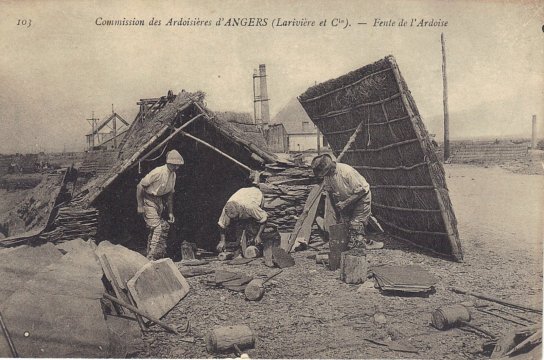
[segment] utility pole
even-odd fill
[[[95,128],[97,127],[97,123],[99,119],[94,117],[94,110],[92,113],[92,118],[90,119],[85,119],[89,122],[90,122],[92,128],[90,144],[91,147],[90,148],[91,151],[94,150],[95,142]]]
[[[531,149],[534,150],[536,149],[537,145],[537,119],[536,115],[533,115],[532,118],[532,134]]]
[[[444,119],[444,161],[448,160],[450,156],[449,131],[449,123],[448,102],[447,85],[446,62],[445,44],[444,33],[441,34],[442,56],[442,65],[443,87],[443,97]]]
[[[114,149],[117,149],[117,136],[116,119],[117,115],[115,114],[113,105],[112,103],[112,107],[113,123],[113,137]]]

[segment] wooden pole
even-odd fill
[[[146,159],[152,154],[163,146],[183,129],[202,116],[203,116],[203,114],[199,114],[192,118],[184,124],[182,125],[178,128],[166,138],[157,145],[152,149],[145,155],[140,158],[139,162],[141,162]],[[129,169],[135,166],[138,163],[133,163],[129,168]]]
[[[321,147],[320,136],[320,132],[319,128],[316,128],[317,140],[317,154],[320,155],[321,153]]]
[[[103,297],[120,305],[135,313],[136,313],[146,318],[160,326],[164,329],[176,334],[180,334],[177,330],[171,326],[152,316],[148,315],[139,309],[112,296],[104,292]]]
[[[249,172],[253,171],[252,170],[251,168],[235,159],[229,155],[223,152],[217,148],[206,142],[190,134],[183,131],[178,132],[184,136],[188,137],[196,141],[213,150],[223,156],[232,161]]]
[[[533,115],[532,118],[532,135],[531,148],[532,150],[536,149],[537,145],[537,122],[536,115]]]
[[[442,54],[442,66],[443,88],[443,97],[444,119],[444,161],[448,160],[450,156],[449,131],[449,122],[448,103],[447,84],[446,63],[445,42],[444,33],[441,34]]]
[[[481,293],[472,292],[461,288],[451,287],[450,290],[457,293],[469,295],[482,299],[493,302],[503,305],[512,307],[525,310],[542,314],[542,309],[528,306],[514,303],[510,302],[488,295]]]
[[[3,320],[1,313],[0,314],[0,326],[4,334],[6,340],[10,349],[11,353],[14,358],[18,358],[19,356],[11,337],[7,328]]]

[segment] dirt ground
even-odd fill
[[[176,326],[189,319],[191,330],[182,336],[168,334],[155,326],[147,333],[137,357],[170,358],[203,358],[214,357],[206,352],[204,336],[216,326],[247,324],[259,335],[254,349],[247,352],[251,358],[403,358],[472,359],[486,358],[481,352],[481,345],[486,339],[474,333],[457,329],[440,332],[429,325],[431,312],[441,306],[469,300],[477,304],[493,304],[472,297],[451,292],[448,288],[452,286],[462,287],[519,303],[542,307],[542,245],[544,176],[516,174],[497,167],[488,168],[462,165],[446,165],[447,181],[456,214],[465,257],[464,263],[457,263],[434,257],[397,241],[385,238],[386,245],[383,250],[373,251],[366,257],[370,266],[380,264],[417,264],[437,276],[436,292],[427,297],[413,296],[388,296],[371,286],[348,285],[339,281],[339,271],[333,272],[309,258],[316,251],[308,250],[295,253],[296,266],[286,269],[267,284],[267,292],[260,302],[247,302],[243,294],[221,289],[209,288],[203,283],[208,276],[190,277],[191,292],[163,320]],[[496,335],[520,326],[471,309],[473,323]],[[247,265],[231,266],[215,261],[202,267],[240,272],[257,276],[276,272],[263,265],[261,258]],[[364,338],[378,340],[402,340],[417,348],[418,354],[400,352],[369,342]],[[542,317],[530,313],[517,312],[539,323]],[[386,321],[376,321],[383,314]]]

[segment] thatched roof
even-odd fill
[[[214,112],[215,117],[219,119],[230,123],[237,127],[244,135],[247,140],[258,146],[263,149],[267,149],[268,146],[261,130],[257,125],[253,123],[253,119],[249,113],[237,112],[225,111],[227,112]]]
[[[262,163],[273,163],[276,159],[274,155],[254,142],[252,138],[231,123],[218,117],[211,111],[207,109],[203,101],[205,93],[199,92],[192,93],[182,92],[172,100],[164,100],[160,107],[155,107],[153,111],[145,110],[148,115],[139,114],[131,125],[118,153],[118,159],[109,170],[92,179],[85,185],[74,199],[74,205],[88,206],[122,173],[136,165],[140,159],[168,136],[181,126],[198,116],[196,120],[183,131],[190,133],[196,124],[200,124],[200,130],[213,131],[221,138],[221,144],[211,144],[220,150],[235,158],[243,157],[249,167],[256,168]],[[236,154],[231,150],[236,148]]]
[[[387,231],[392,235],[438,253],[450,256],[457,260],[463,259],[455,215],[450,201],[443,168],[436,155],[417,108],[393,57],[390,56],[340,77],[312,87],[299,97],[300,102],[312,120],[319,128],[329,143],[335,155],[342,157],[342,162],[352,165],[370,182],[373,194],[373,212]]]

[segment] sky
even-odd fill
[[[309,87],[378,60],[388,55],[394,55],[430,133],[442,137],[442,60],[440,34],[444,32],[446,43],[450,134],[452,138],[491,136],[530,136],[532,114],[537,115],[539,132],[544,135],[544,3],[540,1],[443,1],[439,0],[377,1],[266,1],[136,1],[0,0],[0,153],[83,150],[85,143],[84,134],[91,130],[87,120],[92,114],[101,119],[109,115],[113,104],[116,112],[132,122],[138,110],[138,99],[166,95],[168,90],[205,91],[210,110],[253,112],[252,72],[260,64],[266,64],[271,116]],[[373,26],[377,18],[398,23],[399,19],[435,20],[448,23],[446,27]],[[215,25],[218,18],[267,18],[267,27],[228,27]],[[271,27],[273,19],[327,21],[327,26],[299,27]],[[147,26],[96,26],[97,19],[143,19]],[[210,20],[214,26],[164,26],[170,18]],[[331,27],[331,19],[344,20],[343,26]],[[162,21],[160,26],[148,26],[152,18]],[[30,26],[23,26],[19,20],[31,19]],[[346,21],[351,25],[343,28]]]

